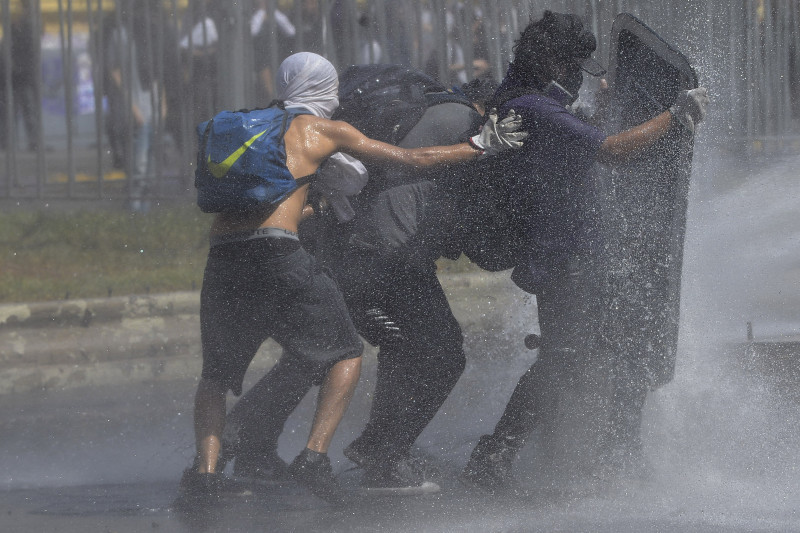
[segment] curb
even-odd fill
[[[159,317],[199,313],[200,291],[187,291],[152,295],[137,295],[106,298],[11,304],[0,305],[0,330],[16,328],[67,327],[74,326],[88,327],[96,323],[148,317]]]
[[[149,294],[92,299],[0,305],[0,395],[47,389],[70,388],[157,379],[197,378],[201,365],[200,327],[199,323],[200,291]],[[508,272],[477,272],[460,274],[445,274],[440,276],[456,317],[465,329],[495,332],[503,328],[502,317],[491,310],[499,307],[496,296],[508,293],[503,288],[511,285]],[[259,352],[253,366],[269,366],[280,357],[281,350],[274,342],[266,342]]]
[[[129,319],[175,316],[185,314],[199,314],[200,298],[200,291],[185,291],[150,295],[137,295],[103,298],[11,304],[0,304],[0,331],[11,329],[79,326],[86,327],[99,323]],[[446,274],[438,276],[445,287],[475,287],[495,284],[508,277],[505,273],[476,272],[459,274]]]

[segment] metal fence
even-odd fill
[[[688,55],[713,95],[714,103],[707,130],[720,142],[746,147],[797,133],[800,63],[800,0],[734,0],[729,2],[670,0],[481,0],[462,2],[447,0],[248,0],[235,2],[203,0],[0,0],[3,40],[0,49],[0,198],[132,200],[193,197],[192,170],[195,148],[194,125],[219,110],[266,105],[272,96],[272,75],[286,54],[307,49],[326,55],[339,69],[352,63],[403,63],[429,72],[449,84],[462,83],[483,72],[500,80],[512,55],[513,41],[527,22],[547,9],[581,14],[599,38],[598,60],[607,64],[612,21],[619,12],[631,12]]]

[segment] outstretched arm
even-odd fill
[[[678,123],[693,133],[696,124],[703,120],[709,100],[706,88],[700,87],[680,94],[675,104],[667,111],[640,125],[607,138],[602,145],[598,153],[597,160],[602,163],[611,164],[622,162],[642,153],[653,146],[670,128],[674,124]]]
[[[434,165],[456,163],[475,159],[483,153],[467,143],[463,143],[449,146],[439,146],[408,149],[403,148],[368,138],[355,128],[347,123],[339,121],[330,121],[323,124],[321,133],[332,141],[336,147],[336,151],[345,152],[364,162],[383,162],[403,164],[419,168],[429,167]]]
[[[665,111],[651,120],[623,132],[607,137],[598,152],[597,159],[600,163],[609,164],[619,163],[629,159],[645,151],[654,145],[669,129],[672,124],[672,115],[669,111]]]
[[[342,122],[324,122],[325,136],[335,144],[337,151],[345,152],[361,160],[379,162],[398,163],[420,168],[443,164],[456,163],[471,160],[484,155],[494,155],[506,150],[521,148],[523,139],[529,135],[521,130],[523,120],[512,110],[506,118],[500,121],[494,109],[479,134],[471,138],[469,142],[447,146],[440,146],[405,149],[368,138],[351,126]]]

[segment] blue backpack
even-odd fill
[[[196,127],[199,140],[195,183],[198,205],[203,212],[209,213],[249,211],[278,204],[298,188],[309,182],[312,176],[295,179],[286,166],[286,155],[283,137],[291,122],[297,115],[309,113],[302,111],[286,111],[282,102],[275,101],[268,108],[234,111],[224,111]]]

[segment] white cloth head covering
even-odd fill
[[[282,62],[277,75],[277,97],[284,102],[286,108],[302,108],[321,118],[330,118],[339,104],[338,95],[338,75],[332,64],[322,56],[308,52],[301,52],[289,56]],[[352,219],[355,214],[347,198],[359,193],[366,183],[368,178],[367,170],[361,162],[346,154],[338,152],[332,155],[318,170],[314,185],[328,200],[337,218],[343,222]]]
[[[286,108],[304,108],[316,116],[329,119],[339,104],[338,95],[338,77],[335,67],[327,60],[320,55],[309,52],[300,52],[289,56],[281,63],[277,75],[277,99],[284,101]]]

